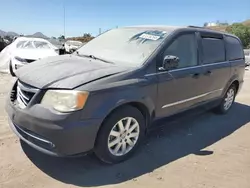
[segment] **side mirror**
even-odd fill
[[[179,64],[179,58],[176,56],[168,55],[164,57],[163,64],[161,68],[162,69],[166,70],[170,70],[173,69],[178,68]]]

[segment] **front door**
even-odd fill
[[[206,87],[203,83],[204,75],[203,76],[204,68],[200,65],[199,65],[197,45],[197,38],[195,33],[187,33],[178,36],[168,45],[161,55],[163,57],[158,60],[163,62],[163,58],[167,55],[173,55],[178,57],[180,61],[178,67],[172,70],[158,72],[158,97],[156,115],[158,117],[163,117],[168,116],[187,109],[201,102],[204,96],[205,88]]]

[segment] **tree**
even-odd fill
[[[79,37],[68,38],[68,40],[75,40],[83,42],[88,42],[94,38],[90,33],[84,33],[83,36]]]
[[[89,33],[84,33],[83,38],[90,38],[91,36],[91,34]]]
[[[208,26],[208,23],[206,21],[203,26],[206,27]]]
[[[246,26],[240,23],[236,23],[232,24],[233,25],[227,27],[226,31],[235,35],[240,38],[240,39],[242,42],[244,48],[250,47],[250,27],[248,26]]]
[[[58,37],[59,40],[65,40],[65,36],[64,35],[60,35],[62,36]]]

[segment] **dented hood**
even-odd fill
[[[24,66],[19,69],[16,73],[19,80],[27,84],[41,89],[50,88],[55,88],[72,89],[76,87],[93,81],[105,77],[121,72],[125,71],[129,68],[114,65],[97,60],[77,56],[73,55],[61,55],[63,56],[58,56],[46,58],[39,60]]]

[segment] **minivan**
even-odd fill
[[[133,154],[141,143],[147,131],[155,125],[155,121],[204,105],[211,107],[217,113],[225,114],[231,109],[236,95],[240,90],[242,86],[245,68],[244,55],[241,41],[233,35],[193,26],[182,27],[164,26],[132,26],[110,30],[98,36],[77,50],[72,54],[45,58],[32,63],[19,69],[16,74],[17,78],[11,90],[6,107],[11,128],[18,137],[32,147],[44,153],[54,156],[77,156],[91,152],[95,153],[98,158],[107,163],[117,163],[127,159]]]

